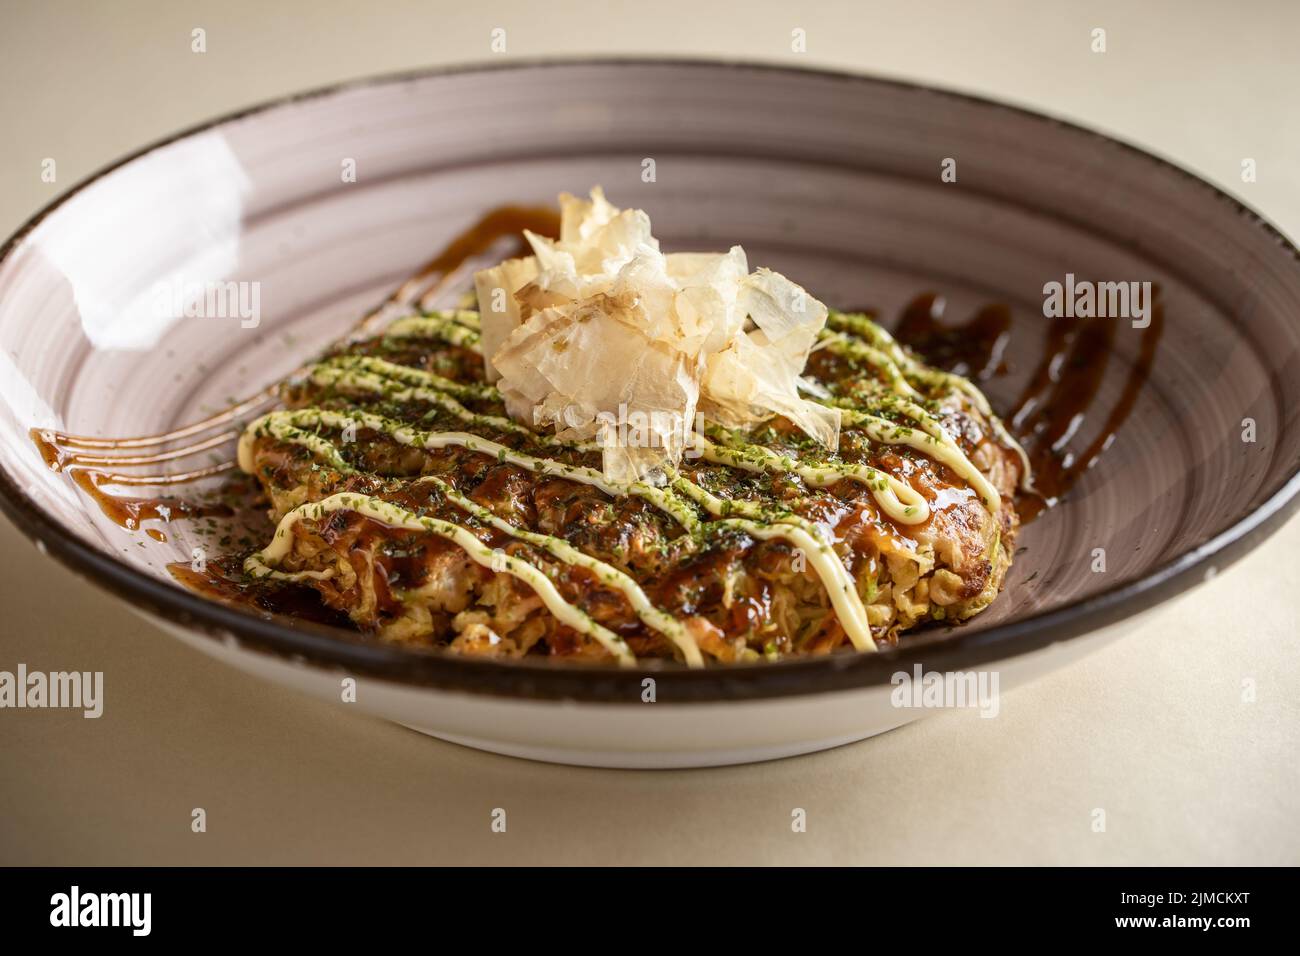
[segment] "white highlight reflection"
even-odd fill
[[[59,228],[41,236],[39,248],[70,284],[86,338],[98,349],[143,351],[153,347],[180,317],[157,309],[157,289],[160,283],[171,285],[203,284],[229,278],[236,268],[244,199],[252,184],[222,134],[211,132],[176,142],[130,163],[75,197],[77,229]]]

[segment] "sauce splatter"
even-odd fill
[[[928,293],[913,300],[904,310],[894,336],[926,358],[927,363],[980,383],[1008,371],[1002,357],[1010,339],[1011,313],[1005,305],[995,304],[985,306],[972,318],[962,325],[946,325],[941,322],[945,304],[943,297]]]
[[[158,520],[169,522],[177,518],[214,517],[230,517],[234,512],[230,506],[221,502],[198,502],[169,497],[136,497],[111,494],[103,490],[104,479],[98,472],[80,468],[71,468],[69,473],[75,483],[93,500],[97,503],[104,514],[120,526],[129,530],[139,530],[143,521]]]
[[[1163,304],[1156,298],[1151,305],[1150,323],[1143,331],[1138,356],[1128,371],[1121,393],[1082,450],[1074,450],[1075,441],[1101,413],[1094,408],[1123,318],[1054,318],[1042,353],[1024,389],[1004,420],[1011,434],[1021,443],[1029,456],[1037,495],[1024,495],[1016,507],[1023,522],[1029,521],[1057,503],[1108,449],[1132,411],[1151,371],[1165,321]],[[1002,357],[1010,334],[1010,311],[1004,306],[987,306],[965,323],[942,324],[943,299],[927,293],[913,300],[903,311],[895,336],[930,364],[980,381],[1007,371]]]

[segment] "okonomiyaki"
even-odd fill
[[[1018,522],[1013,500],[1030,479],[1024,454],[970,380],[927,366],[866,315],[836,312],[785,276],[750,265],[739,245],[724,253],[662,253],[644,211],[616,209],[597,188],[588,200],[562,195],[559,238],[525,234],[532,253],[476,273],[471,308],[400,315],[378,332],[345,341],[279,387],[280,407],[248,423],[239,442],[238,465],[264,489],[275,531],[239,561],[250,586],[305,588],[375,639],[492,658],[540,656],[622,664],[658,657],[693,666],[883,648],[920,624],[968,620],[995,600],[1011,563]]]

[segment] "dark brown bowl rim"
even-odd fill
[[[926,672],[969,669],[1089,634],[1173,597],[1233,563],[1284,524],[1300,503],[1300,468],[1275,484],[1259,507],[1206,542],[1174,558],[1140,578],[1058,608],[976,632],[957,631],[936,640],[919,639],[877,654],[846,653],[817,658],[692,670],[670,663],[646,661],[626,669],[545,662],[498,662],[390,646],[364,640],[340,630],[265,618],[212,602],[176,585],[144,574],[70,535],[22,492],[0,468],[0,508],[27,537],[73,571],[128,601],[132,606],[211,639],[296,662],[408,685],[510,698],[640,703],[644,678],[654,676],[659,703],[690,703],[782,697],[858,689],[888,683],[894,674],[920,665]],[[1195,174],[1138,147],[1071,122],[995,100],[906,81],[839,71],[710,58],[627,57],[524,60],[412,70],[348,81],[274,99],[195,125],[144,147],[94,173],[37,212],[0,247],[0,265],[41,222],[80,191],[122,166],[178,140],[293,103],[437,76],[558,67],[638,65],[683,68],[724,68],[817,76],[861,85],[905,89],[1004,110],[1106,141],[1195,184],[1264,231],[1300,265],[1300,250],[1279,230],[1253,209]]]

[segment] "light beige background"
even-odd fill
[[[947,712],[874,740],[814,756],[732,769],[670,773],[597,771],[535,764],[463,750],[248,679],[180,646],[31,548],[8,524],[0,524],[0,668],[104,670],[107,712],[96,722],[66,712],[0,711],[0,863],[1275,863],[1300,863],[1300,657],[1297,653],[1300,523],[1295,521],[1245,561],[1161,610],[1130,638],[1004,699],[999,719]],[[506,27],[510,56],[639,53],[738,57],[881,72],[999,97],[1098,127],[1172,158],[1244,198],[1293,236],[1300,235],[1299,3],[1010,3],[546,2],[71,3],[2,1],[0,5],[0,230],[6,234],[75,181],[137,146],[208,117],[287,92],[372,73],[489,58],[489,30]],[[489,832],[492,808],[507,808],[508,833]],[[191,808],[207,809],[208,833],[190,833]],[[807,809],[808,833],[791,833],[791,808]],[[1258,183],[1239,181],[1242,158],[1257,159]],[[1108,52],[1089,52],[1092,28],[1107,29]],[[190,53],[192,28],[207,30],[208,53]],[[57,159],[58,184],[40,182],[43,158]],[[789,52],[794,27],[807,30],[807,54]],[[1093,808],[1106,810],[1106,833],[1092,832]],[[1243,679],[1255,681],[1257,700],[1242,702]]]

